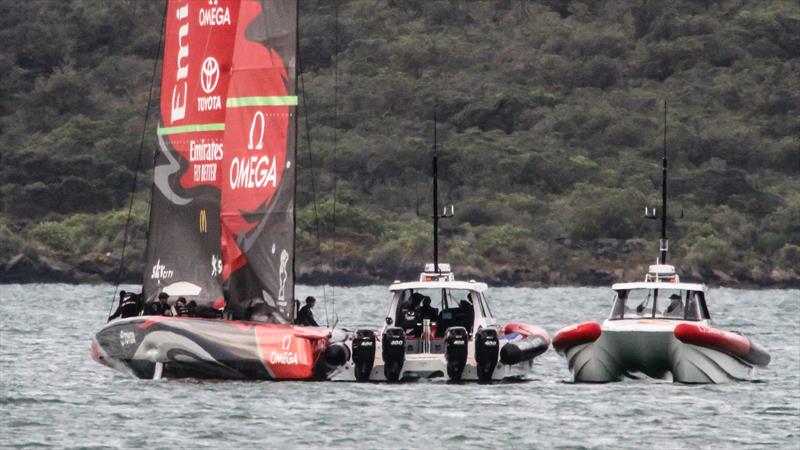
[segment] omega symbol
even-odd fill
[[[219,65],[217,61],[214,57],[209,56],[204,61],[202,66],[201,83],[201,87],[206,94],[209,94],[214,91],[219,80]]]
[[[285,351],[289,351],[291,348],[291,343],[292,337],[291,335],[287,335],[283,337],[282,348]]]
[[[257,111],[253,118],[250,129],[249,138],[248,149],[252,150],[254,149],[259,150],[263,149],[264,142],[265,122],[265,118],[263,112]],[[258,132],[258,140],[254,142],[254,136],[255,132]],[[257,131],[257,129],[257,122],[259,127]]]

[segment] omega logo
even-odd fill
[[[263,112],[257,111],[253,118],[250,129],[249,138],[248,149],[252,150],[254,149],[259,150],[263,149],[264,142],[265,122],[265,118]],[[258,132],[258,139],[254,142],[254,136],[255,132]],[[257,131],[257,123],[259,128]]]

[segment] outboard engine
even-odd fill
[[[384,362],[384,375],[388,381],[398,381],[401,374],[405,356],[405,331],[399,327],[388,327],[385,331],[382,337],[382,355]]]
[[[352,347],[355,377],[357,381],[368,381],[374,364],[376,341],[375,333],[371,330],[362,329],[356,331],[352,343]]]
[[[445,358],[447,362],[447,374],[450,380],[457,381],[461,380],[467,357],[469,337],[467,331],[464,327],[451,327],[446,330],[444,340],[445,354]]]
[[[500,352],[500,361],[504,364],[511,365],[530,360],[543,353],[548,349],[548,342],[542,336],[536,335],[532,335],[522,339],[510,342],[503,346]]]
[[[475,338],[475,356],[477,373],[479,381],[483,382],[490,381],[498,360],[499,348],[499,340],[497,331],[493,328],[483,328],[476,333]]]

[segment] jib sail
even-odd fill
[[[161,117],[158,130],[158,149],[155,162],[149,236],[143,285],[145,292],[150,298],[165,290],[171,294],[190,296],[200,304],[221,304],[223,295],[220,241],[220,186],[225,155],[224,140],[225,113],[232,58],[240,6],[238,0],[169,0],[167,9],[160,105]]]
[[[226,107],[224,140],[225,156],[221,164],[221,223],[223,274],[227,297],[226,310],[235,318],[284,323],[294,319],[294,266],[295,114],[297,102],[295,81],[297,0],[241,0]]]

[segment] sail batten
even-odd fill
[[[256,97],[251,97],[229,98],[228,99],[226,104],[228,108],[251,106],[298,106],[298,100],[297,96],[258,96]]]

